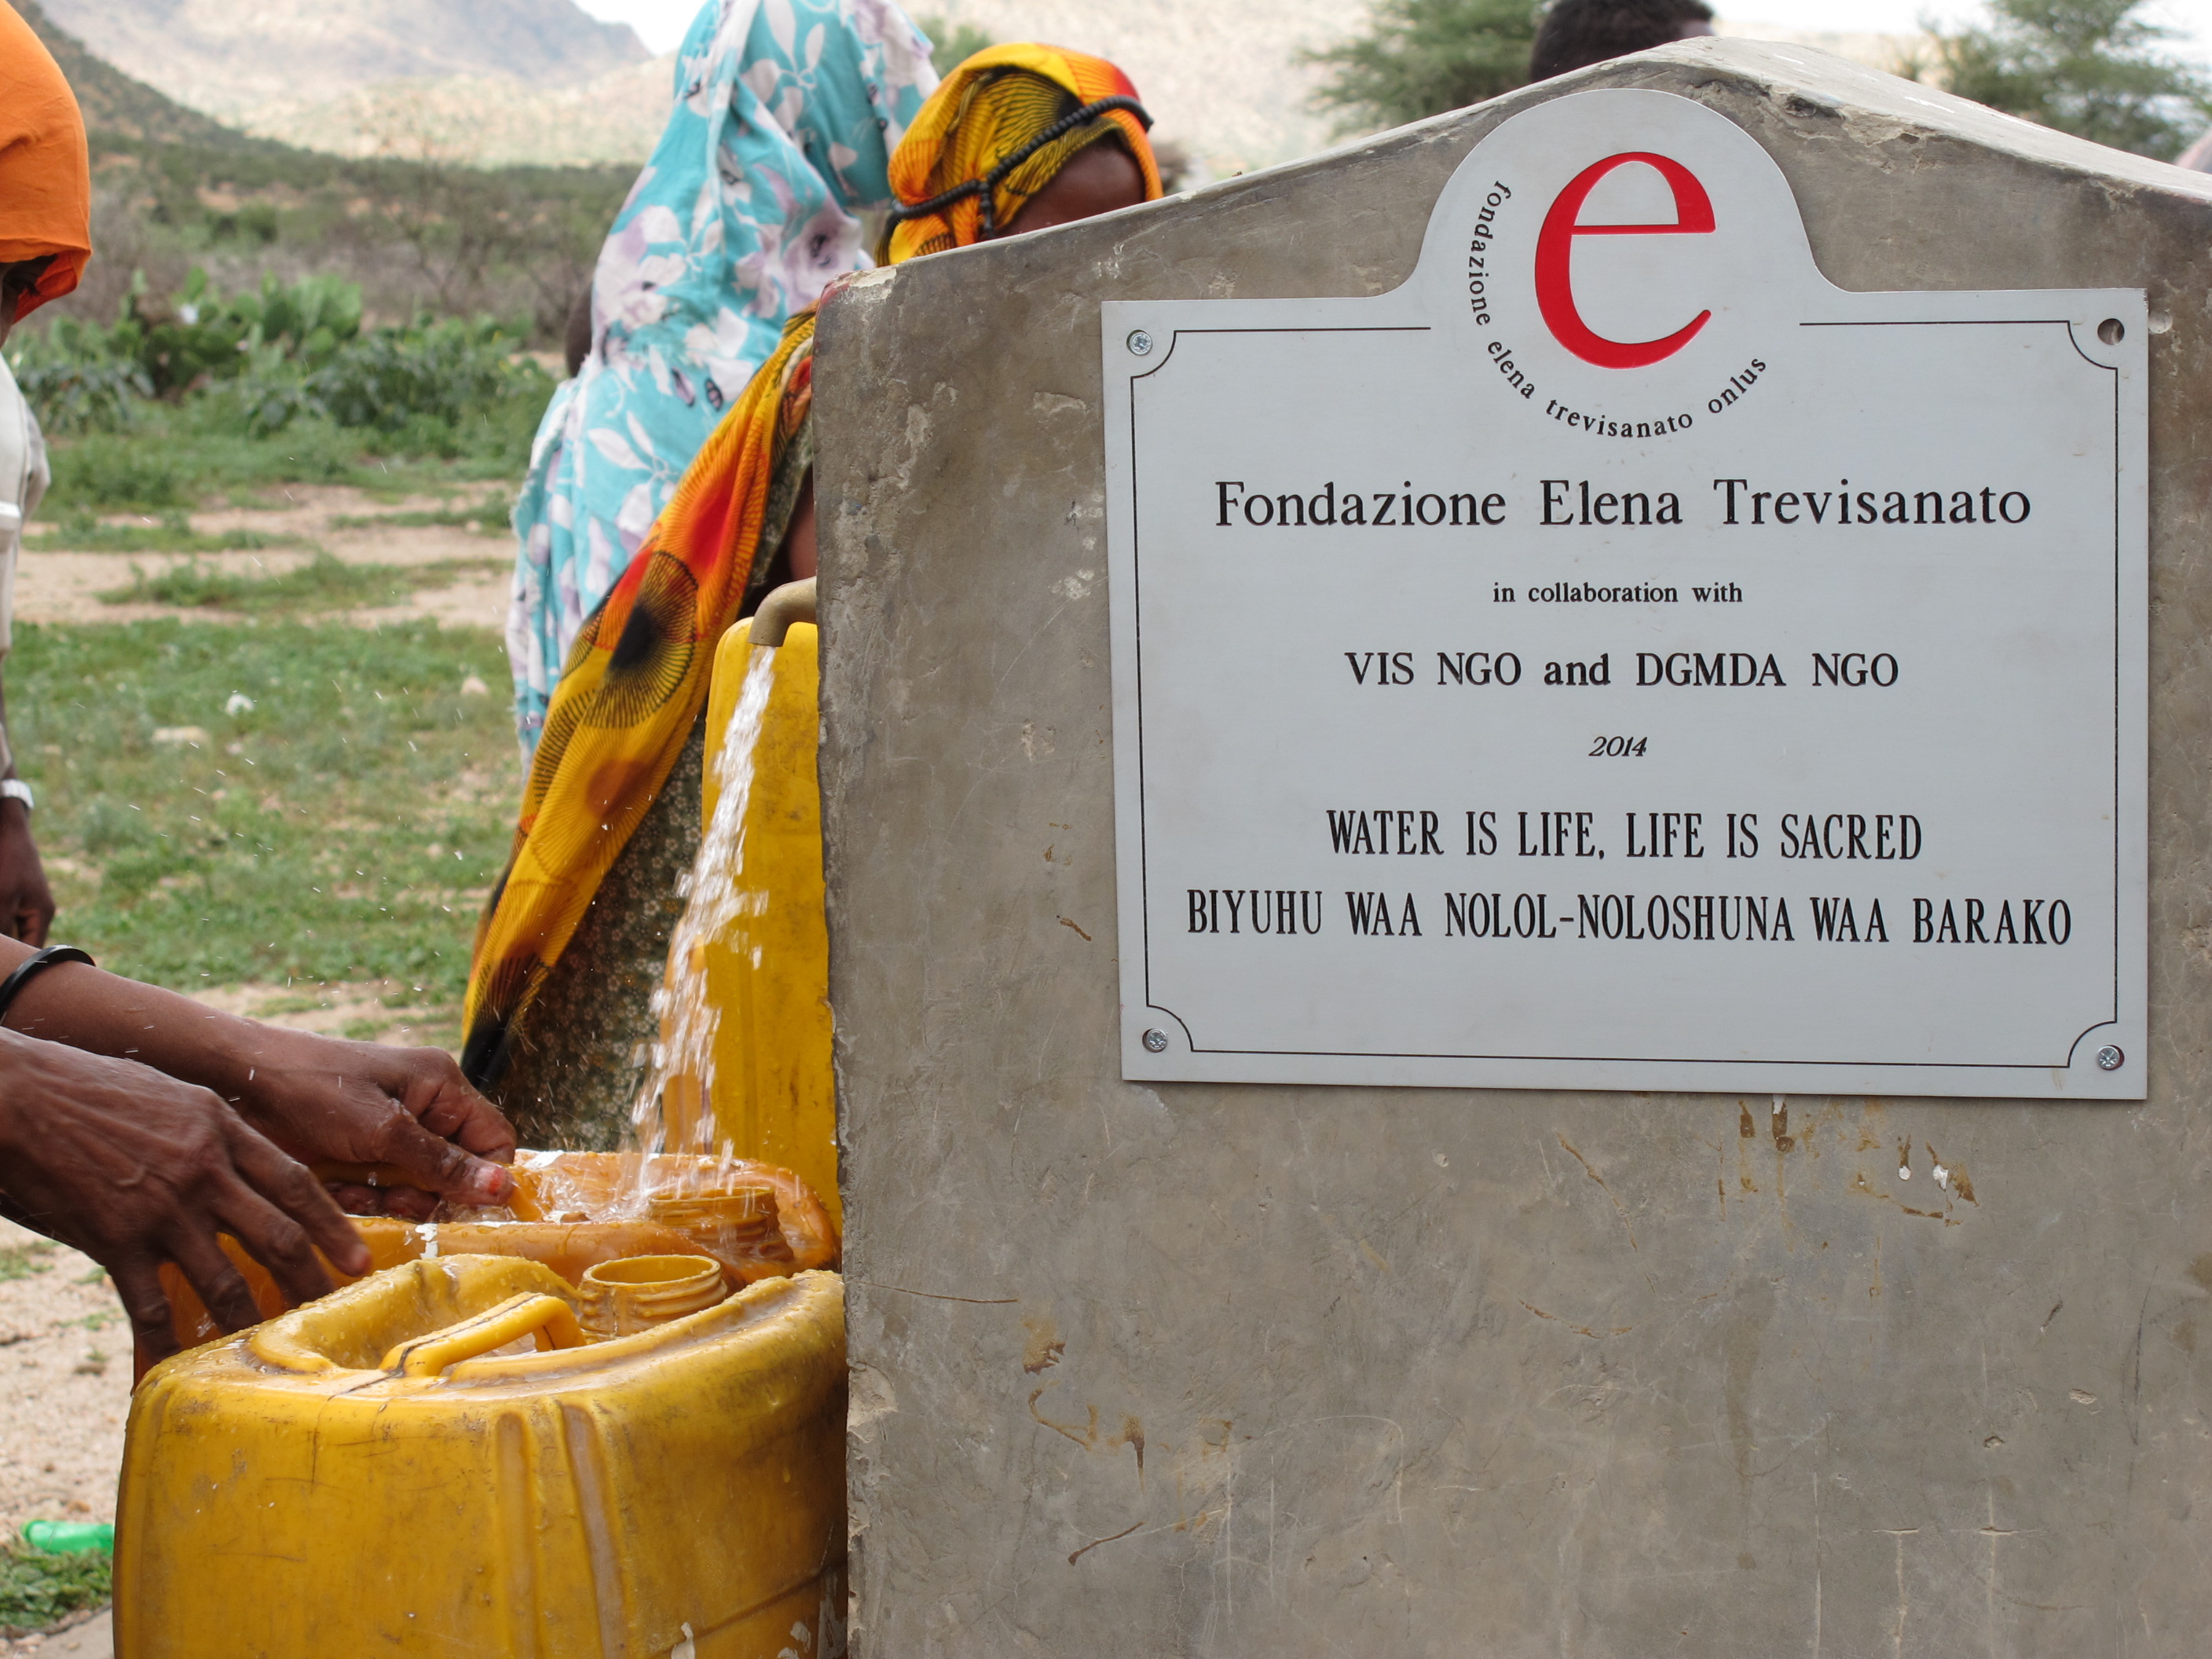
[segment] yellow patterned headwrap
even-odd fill
[[[1127,77],[1110,61],[1033,42],[990,46],[965,60],[938,87],[890,158],[888,177],[899,200],[878,258],[887,264],[969,244],[1004,233],[1026,204],[1054,179],[1077,153],[1098,141],[1118,138],[1133,157],[1144,177],[1146,201],[1163,194],[1157,163],[1146,134],[1150,123]]]

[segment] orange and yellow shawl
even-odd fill
[[[658,796],[706,704],[715,643],[762,588],[788,519],[797,465],[809,460],[814,311],[793,317],[780,343],[693,462],[629,567],[576,639],[555,688],[525,793],[514,849],[478,928],[465,1013],[464,1071],[487,1087],[505,1070],[510,1038],[583,918],[605,875]],[[986,218],[1000,232],[1085,146],[1117,137],[1139,163],[1149,200],[1161,194],[1158,174],[1132,86],[1111,63],[1053,47],[1017,43],[993,47],[966,60],[932,95],[891,159],[890,178],[903,204],[884,250],[890,264],[987,239]]]

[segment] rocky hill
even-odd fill
[[[575,86],[647,58],[630,28],[594,21],[568,0],[43,0],[49,17],[100,58],[185,105],[222,117],[270,104],[334,100],[365,87],[398,80],[481,75],[545,88]]]
[[[332,100],[275,102],[239,113],[237,123],[251,134],[339,155],[445,161],[470,166],[638,164],[648,155],[669,118],[674,64],[673,55],[630,64],[579,85],[546,88],[483,76],[389,82],[349,92]]]
[[[205,143],[225,132],[194,110],[212,112],[252,135],[337,155],[448,161],[481,166],[633,164],[644,160],[666,118],[672,61],[647,58],[628,28],[593,22],[568,0],[44,0],[52,21],[33,21],[76,54],[64,61],[97,125]],[[1112,58],[1129,70],[1158,120],[1157,137],[1176,142],[1193,162],[1193,183],[1314,153],[1339,136],[1310,100],[1321,75],[1302,60],[1304,51],[1332,44],[1364,26],[1367,0],[908,0],[909,9],[939,33],[966,27],[994,40],[1040,39]],[[1722,32],[1796,41],[1889,68],[1911,43],[1882,35],[1799,35],[1753,23],[1723,22]],[[160,93],[115,71],[103,58],[161,88]],[[83,31],[83,47],[61,31]]]
[[[243,136],[198,111],[185,106],[93,54],[75,35],[56,23],[35,0],[9,0],[58,63],[78,100],[88,129],[94,137],[115,136],[128,139],[222,146],[241,143]]]
[[[41,311],[33,327],[65,316],[106,323],[142,280],[152,306],[182,288],[194,267],[204,269],[222,293],[320,273],[359,285],[373,319],[401,320],[422,311],[531,319],[540,337],[557,341],[576,291],[587,280],[607,224],[635,176],[634,161],[614,167],[562,166],[558,144],[511,143],[517,159],[539,165],[495,170],[419,163],[477,160],[483,143],[449,156],[434,145],[386,144],[337,155],[242,131],[181,104],[99,58],[46,9],[51,0],[10,0],[58,59],[85,114],[94,165],[93,237],[96,253],[76,293]],[[542,100],[577,100],[581,88],[543,89]],[[579,127],[602,112],[593,106],[568,111]],[[668,76],[661,64],[656,98],[665,112]],[[645,76],[656,66],[642,60],[617,75]],[[484,81],[487,89],[507,90],[517,83]]]

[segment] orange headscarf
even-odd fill
[[[1143,173],[1146,200],[1158,199],[1163,189],[1135,88],[1116,65],[1100,58],[1039,43],[1011,43],[988,48],[969,58],[941,83],[909,128],[890,161],[889,179],[900,201],[878,257],[888,264],[976,242],[988,234],[1003,234],[1030,199],[1053,180],[1079,151],[1100,140],[1119,138]]]
[[[715,641],[763,588],[787,520],[793,486],[811,458],[811,401],[815,309],[792,317],[777,351],[757,372],[691,465],[629,567],[575,640],[553,693],[526,786],[512,856],[479,925],[465,1010],[464,1071],[488,1086],[507,1068],[512,1041],[610,869],[662,788],[707,702]],[[988,171],[1042,135],[1045,142],[1007,172],[994,196],[1000,229],[1084,147],[1108,136],[1121,137],[1143,171],[1147,200],[1162,192],[1143,123],[1121,106],[1060,125],[1100,97],[1134,98],[1129,82],[1110,63],[1051,47],[1009,44],[973,56],[932,94],[890,161],[890,179],[902,202],[912,204]],[[891,263],[980,240],[978,191],[938,212],[896,222],[888,256]]]
[[[0,265],[54,256],[34,289],[22,295],[19,316],[74,290],[91,252],[89,228],[90,188],[88,145],[82,117],[67,81],[46,47],[17,12],[0,0]]]

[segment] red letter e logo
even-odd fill
[[[1540,313],[1555,337],[1574,355],[1592,364],[1610,368],[1634,368],[1656,363],[1680,350],[1698,333],[1711,314],[1707,309],[1673,334],[1646,342],[1622,342],[1608,339],[1590,330],[1579,314],[1573,295],[1571,263],[1575,236],[1711,234],[1716,229],[1711,199],[1697,177],[1678,161],[1654,153],[1633,152],[1609,156],[1582,172],[1560,192],[1547,213],[1537,242],[1534,266],[1535,289]],[[1656,168],[1670,185],[1678,220],[1673,224],[1581,225],[1577,218],[1588,196],[1602,179],[1620,167],[1638,162]]]

